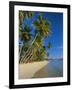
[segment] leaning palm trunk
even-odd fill
[[[33,56],[34,58],[34,56],[32,52],[32,46],[34,45],[36,49],[37,50],[38,48],[38,51],[36,51],[35,55],[37,52],[40,54],[36,55],[36,60],[40,60],[39,61],[43,59],[44,57],[45,59],[46,52],[45,54],[46,51],[44,47],[43,46],[43,41],[42,40],[43,38],[48,36],[50,32],[50,26],[48,22],[43,18],[41,14],[39,14],[38,19],[33,22],[34,27],[35,25],[36,31],[35,29],[36,33],[35,31],[35,37],[30,46],[25,53],[22,53],[22,55],[20,59],[20,62],[26,63],[30,61],[32,61],[32,58],[34,60]],[[28,30],[28,28],[24,28],[27,30]],[[28,36],[28,35],[27,34],[27,36]],[[22,49],[22,48],[21,47],[21,49]],[[20,52],[21,52],[21,51],[20,50]]]
[[[25,62],[27,63],[31,61],[32,57],[32,53],[27,59]]]
[[[29,60],[32,56],[32,54],[31,54],[26,58],[24,58],[26,59],[22,61],[25,63],[29,62]]]
[[[31,57],[31,51],[29,51],[27,55],[26,53],[26,57],[22,57],[24,58],[20,60],[20,63],[24,63],[27,62],[28,58]]]
[[[27,61],[26,57],[27,59],[27,57],[30,53],[30,51],[34,42],[35,42],[37,35],[37,33],[34,39],[31,44],[31,45],[25,53],[23,57],[21,58],[20,63],[23,62],[24,62],[25,59]]]

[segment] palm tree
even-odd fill
[[[42,38],[41,37],[37,35],[37,36],[34,43],[33,44],[34,47],[37,48],[42,48]]]
[[[47,46],[49,50],[50,49],[52,48],[52,44],[49,42]]]
[[[19,13],[19,26],[20,28],[25,17],[28,17],[28,19],[32,17],[34,14],[32,11],[24,11],[20,10]]]
[[[20,9],[19,14],[19,37],[22,43],[21,47],[19,49],[20,61],[21,59],[21,58],[24,53],[24,51],[26,51],[27,50],[29,46],[29,42],[31,38],[30,29],[26,24],[23,29],[22,24],[22,23],[25,17],[28,17],[28,19],[32,17],[33,16],[33,12],[31,11],[21,11]]]
[[[42,61],[45,60],[46,55],[46,51],[45,48],[41,47],[43,48],[38,48],[36,53],[37,59],[38,61]]]
[[[35,33],[36,36],[37,34],[36,42],[35,40],[34,44],[37,49],[36,55],[37,59],[41,60],[45,59],[46,53],[46,51],[44,47],[43,46],[43,38],[48,36],[50,33],[50,25],[47,20],[43,18],[42,14],[40,13],[37,20],[34,21],[33,24],[36,28]]]
[[[21,61],[22,54],[23,56],[24,54],[27,50],[29,46],[29,42],[31,39],[30,28],[26,25],[25,24],[24,29],[20,29],[19,32],[19,39],[21,40],[22,44],[19,50],[19,53],[20,57],[19,55]]]
[[[46,50],[44,46],[43,45],[43,38],[48,36],[50,33],[50,26],[49,22],[45,19],[43,17],[41,13],[39,14],[38,19],[33,22],[34,27],[36,28],[34,36],[34,41],[33,39],[31,46],[29,42],[31,39],[30,29],[26,24],[23,29],[22,27],[22,23],[25,16],[29,17],[28,18],[32,17],[33,13],[34,12],[30,12],[24,11],[26,12],[20,11],[19,14],[20,18],[19,16],[20,20],[19,25],[19,36],[22,42],[22,47],[20,49],[20,61],[23,60],[23,62],[35,61],[39,60],[40,61],[45,59],[46,54]]]
[[[49,58],[49,51],[52,47],[52,44],[49,42],[47,46],[47,55]]]
[[[50,24],[47,20],[43,18],[42,14],[40,13],[37,20],[34,21],[33,24],[36,28],[36,33],[38,33],[38,35],[43,37],[44,39],[44,37],[49,35],[50,31]]]

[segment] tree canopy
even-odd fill
[[[43,43],[43,39],[49,35],[51,30],[50,29],[50,24],[47,19],[43,17],[42,13],[39,12],[38,14],[38,18],[32,22],[32,26],[36,28],[35,29],[33,35],[31,33],[32,30],[31,29],[28,25],[24,23],[24,28],[22,25],[23,22],[26,17],[28,18],[28,20],[32,18],[33,17],[35,13],[31,11],[19,11],[19,39],[21,42],[21,46],[19,48],[19,54],[20,60],[19,61],[20,63],[23,62],[38,61],[45,60],[46,54],[46,48],[50,49],[52,45],[51,45],[50,41],[48,45],[49,46],[44,46]]]

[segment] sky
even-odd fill
[[[48,13],[44,16],[48,17],[48,19],[51,23],[51,29],[52,33],[51,33],[50,37],[49,37],[46,39],[52,43],[52,47],[50,51],[50,56],[55,58],[58,57],[56,58],[63,57],[63,13],[52,13],[50,12]],[[46,45],[46,40],[45,43]]]
[[[42,12],[43,17],[47,19],[50,23],[50,27],[51,33],[48,37],[44,39],[43,44],[44,46],[48,44],[48,42],[51,42],[52,46],[53,47],[49,50],[47,51],[50,53],[50,57],[55,58],[62,58],[63,56],[63,13],[49,12]],[[38,15],[38,12],[34,12],[34,15],[31,19],[27,20],[27,18],[24,19],[23,24],[23,26],[25,22],[29,27],[30,25],[31,30],[32,29],[31,33],[33,34],[35,29],[32,25],[32,22],[37,19]]]

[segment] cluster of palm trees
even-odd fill
[[[32,22],[32,26],[35,27],[35,30],[33,35],[30,33],[31,31],[30,27],[28,25],[24,24],[24,28],[22,25],[23,21],[25,18],[26,16],[29,20],[30,19],[33,17],[34,13],[35,12],[29,11],[19,11],[19,38],[21,42],[21,46],[19,48],[19,63],[26,63],[36,61],[40,61],[45,60],[46,54],[47,56],[46,48],[51,48],[52,44],[51,46],[51,42],[50,44],[49,42],[47,46],[43,46],[43,42],[44,38],[48,36],[50,33],[50,24],[44,17],[43,19],[42,13],[40,13],[38,14],[38,18]]]

